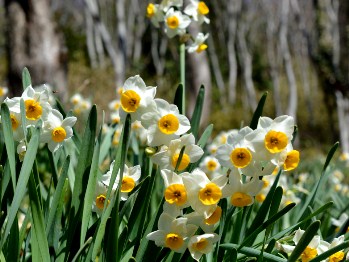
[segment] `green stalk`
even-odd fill
[[[183,85],[182,102],[182,108],[180,109],[183,115],[185,115],[185,43],[181,43],[180,46],[180,76],[181,84]]]

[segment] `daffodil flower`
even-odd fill
[[[258,122],[257,129],[250,134],[246,135],[245,139],[251,142],[255,150],[258,154],[255,155],[256,159],[263,161],[267,160],[272,162],[274,158],[278,157],[277,153],[278,154],[285,150],[291,142],[293,137],[294,127],[294,119],[290,116],[285,115],[276,118],[273,120],[267,117],[261,117]]]
[[[213,245],[219,240],[219,235],[218,235],[214,233],[206,233],[208,234],[199,235],[195,235],[191,237],[188,243],[188,248],[193,259],[197,261],[199,261],[202,256],[202,255],[210,253],[213,249]]]
[[[127,79],[124,84],[120,99],[121,103],[120,115],[122,123],[125,119],[127,114],[131,115],[132,122],[136,120],[141,120],[141,117],[144,113],[155,110],[155,106],[154,99],[156,92],[156,87],[146,86],[142,78],[138,75],[136,75]]]
[[[146,10],[146,15],[150,20],[153,25],[157,28],[161,25],[158,23],[162,21],[164,16],[163,12],[158,4],[150,3],[149,3]]]
[[[153,163],[157,164],[164,169],[175,170],[176,166],[178,165],[178,171],[182,171],[186,169],[190,163],[194,163],[198,161],[204,153],[204,152],[199,146],[195,145],[195,137],[191,134],[186,134],[177,139],[171,140],[168,146],[163,146],[160,151],[152,156]],[[183,154],[180,163],[178,164],[180,154],[182,148],[184,148]]]
[[[170,8],[167,12],[164,18],[165,22],[165,32],[169,38],[172,38],[177,35],[181,35],[185,34],[186,30],[186,29],[189,25],[191,21],[191,19],[187,16],[183,14],[179,11],[175,11],[174,8]]]
[[[246,127],[238,131],[238,133],[236,134],[229,135],[227,139],[227,143],[219,147],[217,150],[216,156],[222,166],[232,169],[236,169],[238,168],[242,170],[248,166],[253,162],[253,156],[252,152],[255,151],[251,144],[245,138],[246,135],[252,132],[252,128]]]
[[[157,246],[170,248],[174,252],[182,253],[186,250],[187,246],[187,242],[189,238],[193,235],[197,229],[197,226],[191,224],[187,224],[187,218],[182,217],[178,218],[175,218],[169,214],[165,213],[162,213],[158,221],[158,230],[150,233],[146,237],[147,239],[154,241]]]
[[[120,196],[122,201],[126,201],[128,197],[128,195],[135,187],[141,175],[141,170],[140,165],[132,166],[134,167],[128,167],[125,163],[124,168],[124,170],[122,179],[120,192],[121,192]],[[110,185],[111,176],[114,168],[114,164],[115,162],[113,161],[110,166],[110,170],[105,174],[102,176],[100,181],[107,187],[111,186]],[[113,192],[117,189],[120,179],[120,170],[119,170],[114,183],[112,187]]]
[[[209,180],[205,173],[201,170],[197,168],[191,173],[186,172],[182,173],[182,177],[183,181],[188,193],[188,200],[193,210],[201,214],[206,218],[210,217],[216,209],[219,201],[223,196],[222,191],[223,187],[226,185],[227,179],[224,177],[220,177],[212,180]]]
[[[161,170],[161,175],[164,181],[164,186],[165,188],[164,195],[166,202],[172,205],[175,205],[181,208],[184,208],[189,206],[188,202],[187,191],[183,182],[182,177],[178,175],[174,172],[170,170],[164,169],[165,170]]]
[[[95,192],[94,200],[92,204],[92,211],[98,213],[96,214],[101,215],[103,211],[107,195],[107,191],[108,189],[102,182],[98,181],[97,181],[96,185]],[[109,199],[107,205],[111,202],[110,201]],[[114,191],[113,192],[112,190],[111,195],[113,195]]]
[[[48,118],[44,123],[43,128],[43,132],[41,136],[42,142],[48,143],[48,147],[51,152],[55,151],[67,140],[73,136],[73,132],[72,127],[76,123],[77,119],[76,117],[66,117],[64,120],[62,114],[58,110],[52,109]]]
[[[194,21],[196,21],[200,24],[205,23],[209,24],[210,22],[209,18],[205,15],[208,15],[209,11],[209,9],[205,3],[206,2],[194,0],[190,0],[190,4],[184,9],[184,13],[192,17]]]
[[[321,241],[319,235],[315,235],[309,243],[308,245],[302,253],[301,255],[301,259],[303,262],[307,262],[314,258],[318,255],[322,253],[322,251],[325,247],[323,243],[325,241]],[[293,241],[296,245],[280,244],[278,241],[276,244],[276,248],[283,251],[287,253],[292,253],[305,231],[300,229],[298,229],[295,233],[294,238],[293,236]]]
[[[179,138],[179,136],[187,132],[190,128],[190,123],[187,117],[179,113],[178,107],[174,104],[170,104],[166,101],[162,99],[155,99],[157,110],[147,113],[142,116],[142,124],[147,130],[147,140],[149,146],[154,146],[169,145],[170,141]]]
[[[217,158],[213,157],[215,156],[208,156],[204,157],[202,161],[200,162],[199,166],[208,177],[210,180],[218,176],[222,175],[221,172],[221,166]]]
[[[236,169],[231,171],[229,175],[229,184],[224,187],[223,193],[224,197],[230,197],[230,201],[233,206],[240,207],[251,206],[254,202],[254,197],[259,193],[263,186],[264,182],[255,177],[251,180],[245,183],[242,182],[241,176]]]
[[[191,45],[187,47],[188,53],[193,53],[195,52],[200,53],[205,50],[206,50],[208,46],[204,43],[208,37],[210,35],[208,34],[204,35],[204,34],[200,32],[196,37],[194,41]]]
[[[20,100],[21,99],[17,98],[12,99],[6,98],[4,102],[8,106],[9,110],[12,127],[13,135],[14,140],[19,142],[20,141],[24,139],[24,131],[23,131],[21,115],[20,110]]]
[[[8,88],[6,87],[0,86],[0,99],[1,99],[6,96],[8,92]]]
[[[39,118],[46,122],[46,120],[52,109],[52,108],[48,101],[49,101],[49,95],[47,87],[45,89],[44,87],[42,91],[36,91],[31,87],[33,86],[28,86],[23,92],[21,97],[24,101],[25,109],[25,111],[27,122],[26,121],[27,126],[34,125],[38,122]]]
[[[193,224],[198,226],[206,233],[213,233],[215,229],[215,225],[219,222],[222,214],[222,210],[220,206],[217,205],[216,208],[211,215],[207,218],[202,214],[198,212],[195,211],[188,214],[185,214],[184,217],[188,218],[188,222],[189,224]]]

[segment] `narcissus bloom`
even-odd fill
[[[126,201],[128,197],[128,193],[129,193],[134,189],[140,178],[141,174],[141,170],[140,165],[129,167],[125,164],[124,166],[124,170],[122,179],[120,192],[121,200]],[[110,166],[110,170],[105,174],[101,177],[101,181],[106,187],[110,187],[111,178],[114,167],[114,161],[113,161]],[[120,170],[119,170],[112,188],[114,190],[116,190],[118,186],[120,179]]]
[[[307,262],[314,258],[319,254],[321,253],[322,246],[321,243],[320,236],[316,235],[315,235],[301,255],[301,258],[302,262]],[[293,249],[294,250],[295,246],[286,244],[281,244],[277,242],[276,246],[277,248],[278,249],[283,251],[287,253],[292,253]],[[293,238],[293,242],[294,242],[296,246],[298,243],[305,231],[300,229],[299,229],[295,232],[295,236]]]
[[[216,208],[212,214],[207,218],[206,219],[204,215],[197,212],[192,212],[188,214],[183,215],[188,218],[188,223],[190,224],[194,224],[198,226],[206,233],[213,233],[215,228],[215,226],[220,220],[222,214],[222,210],[220,206],[216,206]]]
[[[208,17],[205,15],[208,15],[209,11],[209,9],[205,3],[206,2],[194,0],[190,0],[190,4],[185,8],[184,13],[192,17],[194,21],[196,21],[200,24],[202,24],[204,22],[208,24],[210,23],[210,21]]]
[[[258,124],[257,129],[250,134],[248,134],[245,138],[252,143],[254,148],[257,153],[256,158],[262,161],[265,160],[272,161],[280,153],[286,149],[291,142],[293,137],[294,127],[294,121],[293,117],[286,115],[273,119],[266,117],[260,117]]]
[[[8,92],[8,88],[6,87],[0,86],[0,99],[4,98],[7,94]]]
[[[181,35],[185,34],[186,30],[186,29],[189,25],[191,21],[191,19],[187,16],[183,14],[179,11],[175,11],[174,8],[170,8],[166,13],[165,18],[164,16],[165,24],[165,32],[169,38],[172,38],[177,35]]]
[[[239,130],[237,134],[233,134],[228,136],[227,143],[223,145],[218,148],[216,156],[222,166],[233,169],[239,168],[242,169],[246,168],[252,162],[253,158],[252,152],[254,152],[254,149],[249,142],[244,139],[246,135],[252,132],[252,129],[248,127],[245,127]]]
[[[138,75],[136,75],[127,79],[124,84],[123,88],[123,92],[121,93],[121,97],[120,102],[121,100],[120,116],[122,121],[124,121],[127,114],[130,114],[132,121],[140,120],[143,113],[150,111],[155,110],[155,106],[154,99],[156,92],[156,87],[146,86],[142,78]]]
[[[34,90],[31,86],[28,86],[23,92],[21,97],[24,101],[25,108],[27,121],[27,126],[30,125],[34,125],[40,118],[44,121],[46,120],[51,110],[51,105],[48,103],[49,99],[49,95],[48,90],[49,89],[45,88],[43,90],[38,92]]]
[[[20,100],[17,98],[12,99],[6,98],[4,102],[8,106],[10,114],[11,123],[12,125],[13,137],[15,141],[21,141],[23,138],[24,140],[24,133],[23,129],[21,116],[20,109]]]
[[[178,218],[174,218],[174,217],[166,213],[161,213],[158,223],[158,230],[150,233],[145,237],[149,240],[155,241],[155,244],[158,246],[170,248],[174,252],[182,253],[186,250],[187,246],[187,240],[194,234],[197,229],[197,226],[189,224],[187,224],[187,218],[182,217]]]
[[[43,142],[48,143],[48,148],[53,152],[57,150],[65,141],[73,136],[73,132],[72,127],[76,123],[77,119],[76,117],[66,117],[64,120],[62,114],[58,110],[52,109],[47,119],[44,123],[43,128],[43,132],[41,138]]]
[[[224,197],[230,197],[230,203],[234,206],[239,207],[243,207],[251,205],[254,203],[254,197],[259,193],[265,183],[256,177],[252,178],[249,182],[243,183],[241,179],[241,176],[237,170],[232,170],[229,176],[229,183],[224,189],[223,193]]]
[[[192,257],[197,261],[199,261],[202,255],[210,253],[213,249],[213,245],[219,240],[219,235],[218,235],[214,233],[210,233],[206,234],[200,235],[195,235],[191,237],[188,243],[188,248],[190,252]]]
[[[221,172],[221,166],[218,160],[218,159],[213,156],[208,156],[204,157],[199,166],[203,171],[209,178],[211,180],[216,177],[222,175],[220,172]]]
[[[106,201],[107,193],[107,188],[104,184],[99,181],[97,181],[95,191],[95,195],[94,200],[92,206],[92,211],[98,213],[96,214],[101,215],[103,211],[104,206]],[[110,202],[110,200],[109,199],[108,202],[106,204],[107,206]],[[111,194],[112,196],[114,192],[112,190]]]
[[[178,175],[174,172],[166,169],[163,170],[161,170],[161,175],[164,181],[165,191],[164,190],[164,195],[166,202],[172,205],[173,204],[181,208],[184,208],[190,205],[188,203],[187,191],[183,182],[182,177]]]
[[[158,28],[160,26],[159,23],[160,22],[162,21],[164,16],[163,12],[158,4],[150,3],[149,3],[146,10],[146,15],[150,20],[153,25]]]
[[[194,163],[198,161],[204,153],[204,152],[199,146],[195,145],[195,137],[191,134],[185,134],[179,138],[171,141],[168,146],[163,146],[160,151],[152,156],[152,161],[159,166],[164,169],[175,170],[177,165],[182,148],[184,148],[183,154],[181,160],[181,161],[178,165],[178,171],[182,171],[187,168],[190,163]]]
[[[191,173],[186,172],[182,173],[182,177],[183,181],[188,193],[188,200],[192,208],[197,212],[204,215],[205,219],[206,218],[210,217],[216,209],[219,201],[222,197],[222,189],[226,184],[227,180],[224,176],[211,180],[213,181],[209,180],[205,173],[201,170],[197,168]]]
[[[187,47],[188,53],[193,53],[195,52],[200,53],[205,50],[206,50],[208,46],[204,43],[208,37],[210,35],[208,34],[204,35],[204,34],[200,32],[196,37],[194,41],[191,45]]]
[[[169,145],[170,141],[179,138],[179,136],[187,132],[191,128],[190,123],[187,117],[179,113],[178,107],[174,104],[170,104],[166,101],[162,99],[155,99],[155,101],[157,108],[155,111],[149,112],[142,116],[142,124],[147,130],[147,140],[149,146],[154,146]]]

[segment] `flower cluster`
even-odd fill
[[[73,106],[73,113],[78,116],[86,116],[90,109],[91,109],[92,105],[90,101],[82,96],[81,94],[77,93],[70,98],[70,101]]]
[[[52,103],[50,99],[50,91],[48,86],[44,85],[35,90],[32,86],[28,86],[23,92],[21,97],[6,98],[4,102],[9,108],[11,122],[14,140],[18,142],[17,151],[21,160],[23,159],[27,147],[25,134],[28,127],[33,126],[39,126],[41,129],[40,142],[48,144],[48,148],[53,152],[57,150],[62,144],[73,136],[73,132],[72,128],[76,121],[76,117],[69,117],[63,118],[63,115],[57,110],[52,107]],[[21,112],[21,100],[23,103],[25,112]],[[23,113],[25,114],[25,118],[21,118]]]
[[[344,241],[344,235],[335,238],[329,243],[321,239],[320,235],[315,235],[310,242],[301,255],[301,260],[304,262],[310,261],[317,256],[343,243]],[[305,231],[300,229],[296,230],[292,242],[296,245],[293,245],[282,243],[282,240],[277,242],[275,246],[277,249],[286,253],[291,253],[293,251],[303,235]],[[333,262],[342,261],[345,257],[345,250],[340,250],[329,257],[325,260],[321,261],[326,261]],[[346,260],[349,259],[349,253],[346,254]]]
[[[159,4],[149,3],[147,7],[147,16],[155,27],[160,27],[160,23],[164,23],[164,31],[169,38],[172,38],[178,35],[184,43],[190,37],[192,40],[192,44],[187,47],[188,52],[191,53],[195,52],[199,53],[208,48],[205,42],[209,35],[208,34],[198,33],[195,37],[191,36],[187,33],[187,29],[191,23],[195,22],[200,25],[204,23],[209,24],[210,20],[207,16],[209,13],[209,8],[203,1],[191,0],[189,4],[184,9],[183,4],[183,0],[164,0]]]
[[[102,175],[100,179],[97,181],[94,201],[92,207],[93,211],[100,215],[104,208],[105,202],[107,195],[108,188],[111,184],[111,179],[113,171],[114,165],[113,161],[110,166],[110,170],[106,174]],[[141,170],[140,165],[130,167],[125,164],[122,178],[120,192],[121,192],[120,196],[122,201],[127,200],[128,194],[134,189],[140,178],[141,174]],[[117,189],[120,182],[121,174],[120,176],[120,169],[112,186],[111,195],[112,196],[114,195]]]
[[[266,117],[261,117],[256,130],[246,127],[239,130],[233,130],[214,140],[209,149],[210,154],[204,156],[204,150],[196,144],[194,135],[190,133],[191,125],[189,119],[178,111],[177,106],[162,99],[156,98],[156,87],[147,86],[139,75],[126,79],[120,94],[120,99],[114,101],[109,104],[120,115],[120,125],[124,123],[127,114],[130,114],[132,125],[138,126],[135,130],[142,129],[144,142],[152,161],[159,169],[164,182],[164,196],[165,202],[162,213],[158,222],[158,230],[149,234],[147,238],[154,241],[157,245],[169,248],[176,252],[183,252],[188,248],[193,258],[199,260],[202,255],[211,252],[215,243],[220,239],[214,232],[220,219],[222,210],[218,203],[224,198],[230,198],[231,205],[238,207],[250,206],[254,201],[254,197],[269,183],[260,179],[272,174],[275,170],[282,169],[286,171],[296,168],[299,161],[299,151],[293,150],[292,143],[294,124],[293,118],[288,116],[282,116],[273,120]],[[111,170],[107,174],[103,175],[97,185],[94,209],[98,212],[103,211],[106,190],[109,185]],[[131,192],[140,176],[140,167],[125,167],[122,184],[126,186],[128,191],[120,190],[127,193]],[[116,190],[119,180],[119,173],[112,190]],[[136,175],[131,179],[130,172]],[[139,171],[129,171],[135,169]]]

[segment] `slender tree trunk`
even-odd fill
[[[63,46],[63,38],[56,30],[55,25],[52,19],[49,4],[47,0],[30,0],[26,1],[12,0],[5,0],[8,45],[7,47],[9,64],[8,79],[12,94],[17,96],[22,93],[22,79],[21,74],[24,67],[28,67],[31,75],[34,86],[39,84],[48,83],[57,91],[59,96],[64,100],[67,98],[66,87],[67,81],[66,74],[67,76],[66,50]]]
[[[266,46],[267,48],[267,57],[273,89],[273,97],[276,115],[283,115],[282,102],[280,92],[280,63],[281,65],[280,59],[281,55],[280,54],[280,50],[275,40],[277,38],[278,18],[277,16],[273,15],[273,8],[276,9],[275,6],[270,6],[269,0],[265,0],[264,4],[267,20],[266,34],[267,40]]]
[[[294,117],[296,120],[297,104],[297,90],[296,81],[293,69],[292,61],[289,48],[287,37],[288,27],[289,5],[289,0],[282,0],[281,16],[280,31],[279,37],[281,52],[283,57],[283,61],[285,69],[289,87],[288,102],[287,114]]]
[[[228,22],[228,44],[227,42],[228,50],[229,72],[229,86],[228,99],[231,104],[235,104],[236,100],[236,92],[237,70],[237,61],[236,56],[235,45],[237,26],[237,19],[238,15],[241,11],[242,4],[241,0],[229,0],[227,6],[227,10],[229,19]]]
[[[256,109],[257,105],[256,95],[252,78],[252,58],[247,46],[246,37],[247,26],[247,22],[240,19],[237,32],[239,57],[240,64],[243,72],[243,79],[246,92],[246,99],[248,108],[253,112]]]

